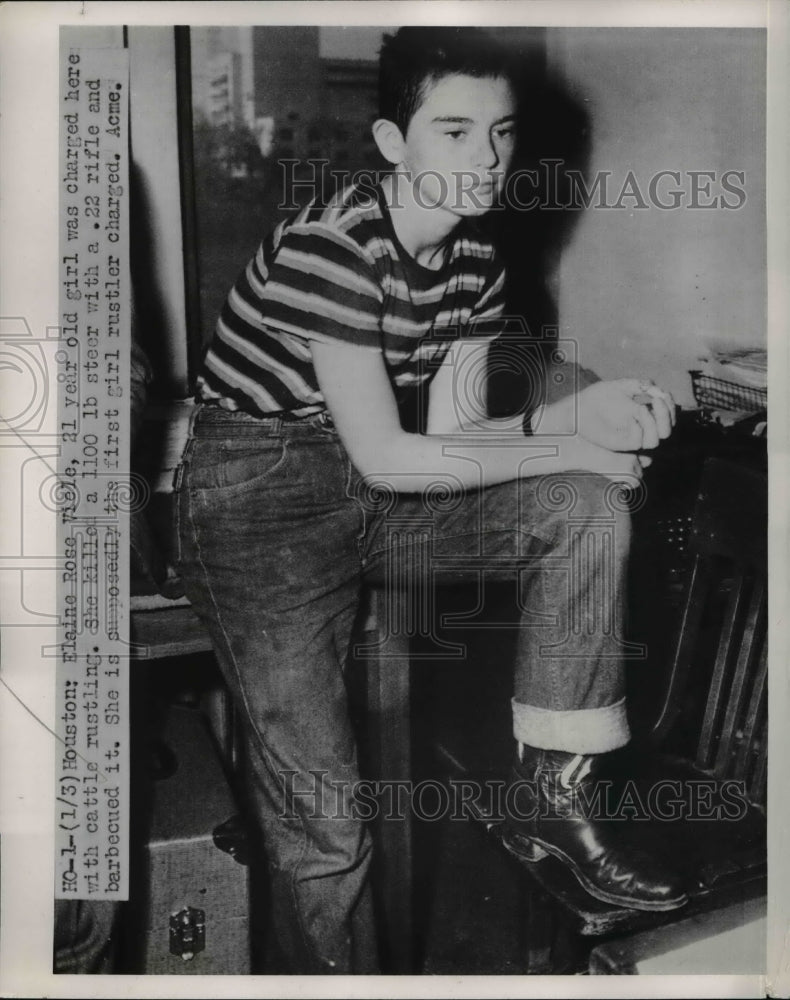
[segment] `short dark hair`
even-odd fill
[[[512,76],[507,52],[489,34],[479,27],[402,27],[393,35],[386,35],[380,51],[379,70],[379,116],[395,123],[404,135],[414,114],[422,103],[427,86],[449,75],[461,74],[479,78]]]

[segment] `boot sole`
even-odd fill
[[[569,856],[552,845],[533,839],[523,839],[527,851],[520,850],[510,843],[506,832],[502,837],[503,845],[509,853],[520,860],[532,864],[544,859],[549,854],[564,863],[587,893],[598,900],[618,906],[652,912],[665,912],[680,908],[688,902],[688,897],[685,893],[673,899],[652,901],[646,900],[635,900],[609,893],[592,883]]]

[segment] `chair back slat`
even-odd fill
[[[743,735],[738,725],[743,718],[744,707],[747,694],[747,682],[750,670],[754,667],[756,653],[759,647],[759,637],[765,614],[765,592],[764,583],[758,579],[754,583],[742,633],[723,726],[714,767],[715,773],[720,776],[728,775],[733,753],[736,748],[737,739]]]
[[[682,609],[675,644],[669,669],[669,676],[661,709],[649,736],[651,742],[661,744],[673,725],[682,705],[682,698],[686,688],[688,674],[695,654],[700,620],[705,607],[710,586],[711,572],[709,561],[695,554],[690,568],[685,600]]]
[[[725,686],[731,672],[733,646],[737,643],[738,635],[737,626],[742,618],[746,597],[745,579],[739,573],[733,580],[726,608],[711,679],[698,747],[696,763],[698,767],[705,769],[710,768],[715,752],[719,735],[720,720],[725,711],[727,690]]]

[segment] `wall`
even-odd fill
[[[615,203],[631,169],[648,206],[650,178],[661,169],[681,171],[686,207],[670,210],[635,208],[636,198],[622,198],[623,208],[591,208],[585,212],[563,254],[556,278],[562,336],[578,337],[583,362],[605,376],[647,374],[671,390],[680,404],[691,405],[692,397],[687,371],[705,349],[709,337],[744,346],[765,345],[765,192],[764,167],[765,33],[757,29],[547,29],[548,69],[564,78],[590,114],[592,148],[589,181],[596,170],[611,170],[607,203]],[[703,204],[722,194],[734,205],[740,198],[721,189],[718,179],[725,170],[745,171],[746,202],[737,210],[689,207],[692,181],[687,171],[717,171],[717,180],[696,199]],[[673,181],[663,181],[658,195],[667,204]]]

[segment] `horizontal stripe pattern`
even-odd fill
[[[326,408],[312,365],[310,341],[340,342],[383,352],[394,385],[398,388],[414,387],[431,379],[451,340],[473,333],[491,336],[504,309],[504,274],[490,243],[479,237],[472,223],[462,222],[455,231],[440,271],[422,267],[399,245],[380,188],[375,199],[351,187],[328,206],[314,201],[294,217],[281,223],[265,238],[232,289],[224,305],[198,379],[198,395],[201,400],[263,416],[281,412],[300,417]]]

